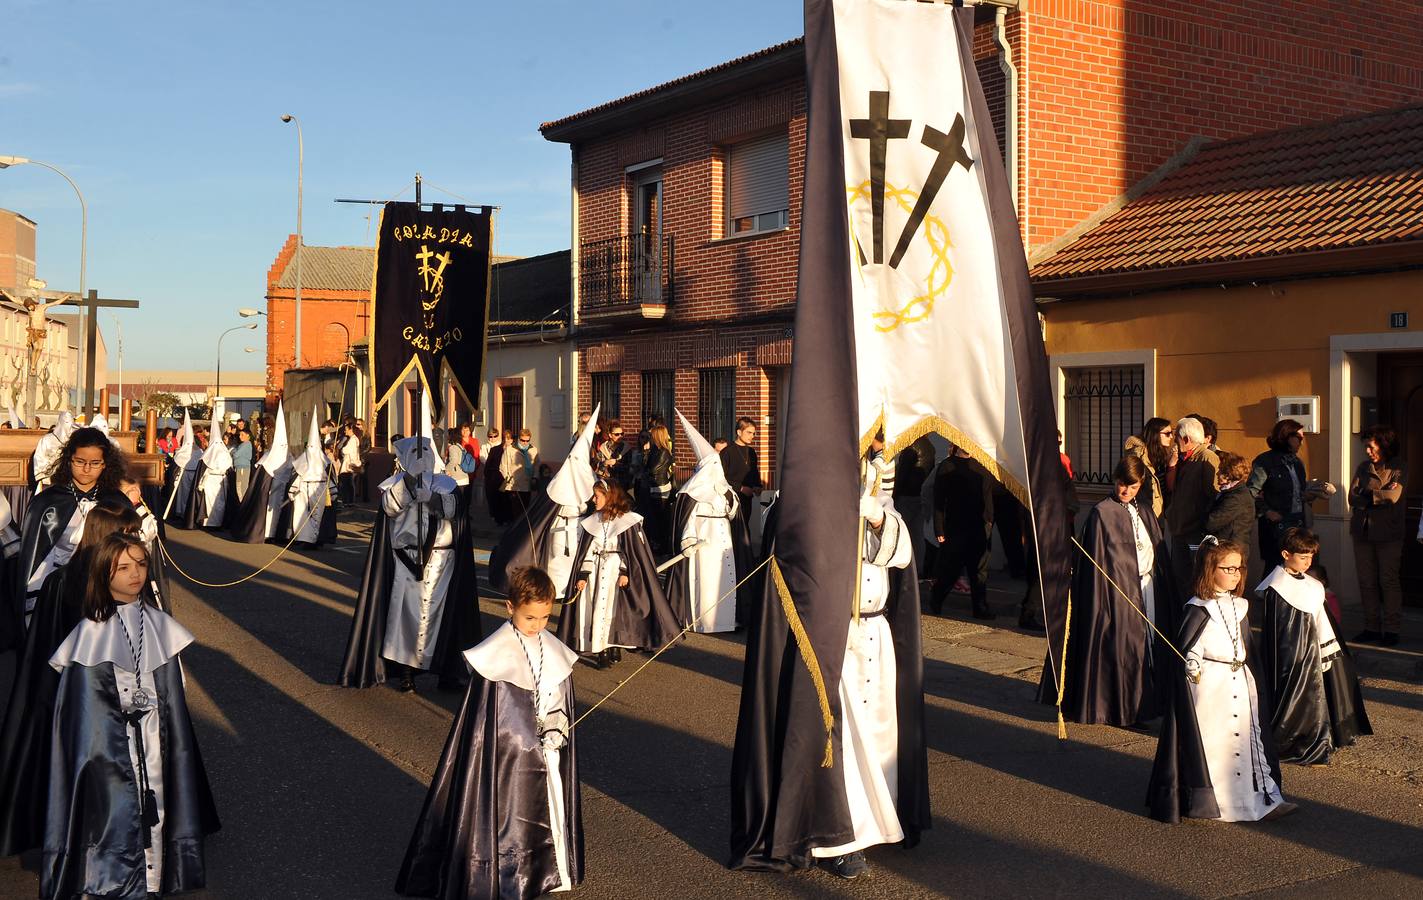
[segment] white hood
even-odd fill
[[[257,464],[268,472],[269,476],[274,476],[283,469],[291,465],[290,450],[282,402],[280,400],[276,414],[274,438],[270,446],[260,459]]]
[[[174,453],[174,461],[179,471],[190,469],[196,469],[198,458],[195,452],[196,446],[190,413],[186,411],[180,434],[179,446]]]
[[[220,427],[221,421],[215,414],[210,421],[208,446],[202,456],[202,462],[206,465],[208,472],[215,473],[225,472],[232,467],[232,461],[231,452],[222,439],[222,435]]]
[[[52,432],[61,445],[66,444],[75,429],[75,420],[73,414],[67,410],[60,413]]]
[[[292,466],[298,477],[304,480],[319,480],[325,477],[325,469],[326,463],[320,431],[320,423],[319,407],[314,407],[305,448],[303,454],[292,459]]]
[[[107,437],[110,435],[110,426],[105,415],[101,414],[96,414],[89,423],[87,427],[91,427],[97,429]]]
[[[452,493],[458,486],[454,479],[442,473],[435,473],[436,465],[440,460],[436,452],[433,439],[426,434],[418,437],[412,436],[394,442],[393,446],[400,471],[416,477],[420,484],[428,485],[435,493]],[[423,453],[418,451],[423,442]]]
[[[697,502],[711,502],[731,491],[731,487],[725,476],[719,455],[705,439],[678,410],[674,410],[689,441],[697,456],[697,463],[693,474],[682,486],[679,491]]]
[[[14,407],[13,403],[7,403],[7,409],[9,425],[13,429],[19,429],[25,427]]]
[[[547,494],[555,504],[576,508],[581,512],[593,495],[595,477],[591,464],[591,450],[599,419],[600,405],[594,407],[591,417],[574,443],[567,457],[547,487]]]

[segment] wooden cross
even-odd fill
[[[58,305],[70,305],[78,307],[87,325],[86,334],[86,345],[83,350],[85,360],[83,390],[79,397],[78,410],[86,415],[93,412],[95,393],[94,388],[97,348],[97,313],[100,308],[111,308],[136,309],[141,304],[136,300],[101,298],[96,290],[89,290],[84,297],[72,292],[55,291],[39,289],[25,293],[40,302],[54,302]],[[22,303],[23,297],[10,297],[7,292],[6,298]]]

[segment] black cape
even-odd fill
[[[22,539],[20,552],[14,563],[12,600],[17,608],[10,611],[11,616],[18,616],[19,634],[23,633],[24,601],[30,576],[41,564],[62,534],[78,507],[78,501],[68,486],[51,486],[37,494],[29,504],[21,530]],[[117,490],[99,490],[94,497],[98,502],[108,500],[126,506],[132,505],[127,496]]]
[[[558,886],[558,873],[547,808],[547,773],[535,728],[532,693],[504,681],[490,682],[475,672],[454,721],[396,881],[399,895],[461,900],[465,898],[534,898]],[[572,729],[559,759],[565,816],[564,836],[571,882],[583,881],[584,847],[576,751],[576,732]],[[575,710],[571,675],[564,683],[566,709]]]
[[[246,494],[237,505],[228,509],[224,524],[232,540],[247,543],[262,543],[268,539],[266,533],[267,513],[272,493],[276,485],[274,477],[261,465],[253,466],[253,471]],[[281,533],[274,530],[274,534]]]
[[[844,785],[838,661],[833,683],[821,662],[835,724],[832,737],[835,766],[822,768],[824,727],[818,702],[788,625],[773,578],[758,579],[765,593],[749,626],[731,779],[731,831],[729,868],[774,871],[811,867],[813,848],[848,844],[854,837]],[[905,838],[902,846],[913,847],[931,826],[923,693],[923,664],[918,585],[911,567],[890,570],[890,593],[885,615],[894,638],[899,749],[896,809]],[[848,635],[849,601],[847,596],[845,630]]]
[[[617,589],[609,636],[610,645],[651,651],[658,649],[678,635],[682,629],[659,580],[651,550],[641,525],[636,523],[617,535],[618,551],[626,566],[629,583],[626,587]],[[590,635],[578,633],[577,603],[589,602],[584,595],[562,606],[556,635],[565,645],[574,650],[589,644]],[[580,565],[589,549],[591,536],[586,529],[582,530],[577,556]],[[581,576],[576,567],[572,578],[576,582]]]
[[[338,682],[343,687],[366,688],[384,683],[386,665],[382,653],[395,565],[407,564],[396,559],[389,537],[389,518],[379,503],[361,585],[356,600],[351,628]],[[467,493],[455,492],[458,499],[455,516],[452,520],[454,571],[446,598],[431,669],[444,680],[464,682],[467,670],[462,654],[464,650],[479,643],[484,633],[479,606],[476,566],[468,523]],[[434,536],[434,529],[430,529],[430,541]]]
[[[754,584],[741,582],[754,566],[746,520],[739,511],[730,516],[732,547],[738,588],[735,600],[737,626],[744,626],[749,618],[749,611],[754,595]],[[668,575],[666,594],[680,620],[685,624],[689,623],[692,614],[687,580],[688,564],[683,560],[673,566]],[[696,501],[684,494],[678,493],[676,501],[671,549],[678,552]],[[745,498],[742,502],[756,502]]]
[[[222,522],[216,525],[203,525],[210,513],[205,494],[200,488],[207,471],[206,462],[200,462],[195,474],[193,483],[189,493],[183,524],[186,529],[202,528],[210,530],[221,530],[224,526]],[[222,489],[225,495],[223,507],[223,516],[224,522],[237,507],[235,470],[229,468],[224,477]]]
[[[138,790],[130,760],[126,725],[119,708],[113,664],[107,663],[93,667],[71,664],[60,679],[55,713],[40,898],[68,898],[83,894],[140,900],[147,894]],[[159,700],[163,754],[163,894],[194,890],[205,886],[203,838],[221,827],[186,704],[178,661],[170,660],[151,673]]]
[[[1110,576],[1131,601],[1123,600],[1111,583],[1088,559],[1076,558],[1071,589],[1072,611],[1065,659],[1066,679],[1062,710],[1065,719],[1084,724],[1102,724],[1125,727],[1157,717],[1165,706],[1170,650],[1158,638],[1149,655],[1147,642],[1155,635],[1137,609],[1145,611],[1138,572],[1135,539],[1128,509],[1112,497],[1095,504],[1083,524],[1082,547]],[[1147,538],[1154,548],[1153,581],[1155,625],[1162,635],[1174,636],[1181,604],[1169,555],[1169,542],[1151,509],[1136,506]],[[1044,663],[1039,693],[1042,703],[1056,704],[1057,688],[1051,659]]]
[[[1313,617],[1293,606],[1272,588],[1262,593],[1265,614],[1262,632],[1263,668],[1269,678],[1273,703],[1271,727],[1280,761],[1309,765],[1326,762],[1334,748],[1351,745],[1359,734],[1372,734],[1353,661],[1343,640],[1338,641],[1340,653],[1332,658],[1329,672],[1320,673],[1322,662],[1317,630]],[[1337,623],[1331,622],[1336,635],[1340,634]]]
[[[1183,661],[1173,653],[1168,662],[1168,707],[1164,714],[1154,763],[1148,786],[1147,803],[1151,818],[1176,825],[1183,816],[1193,818],[1219,818],[1220,814],[1206,760],[1194,704]],[[1260,717],[1261,736],[1272,777],[1283,791],[1283,786],[1278,759],[1269,727],[1271,706],[1268,681],[1261,664],[1258,643],[1253,632],[1245,628],[1247,662],[1255,681]],[[1209,612],[1196,604],[1187,604],[1183,608],[1176,645],[1184,653],[1196,643],[1209,620]]]
[[[546,493],[540,492],[531,502],[528,509],[517,517],[503,533],[498,544],[492,549],[488,565],[488,580],[493,589],[502,593],[508,593],[508,572],[523,566],[535,566],[546,570],[549,551],[549,538],[559,507]]]

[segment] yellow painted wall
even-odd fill
[[[1321,435],[1310,435],[1301,454],[1311,477],[1324,477],[1329,470],[1330,404],[1330,335],[1389,332],[1389,312],[1409,311],[1411,332],[1423,330],[1423,271],[1331,278],[1226,288],[1181,290],[1099,300],[1069,300],[1041,305],[1045,319],[1048,356],[1067,353],[1156,349],[1156,414],[1173,420],[1189,412],[1199,412],[1218,421],[1220,447],[1251,458],[1266,449],[1265,439],[1275,420],[1275,397],[1283,395],[1317,395],[1321,397]]]

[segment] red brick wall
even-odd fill
[[[1367,4],[1323,3],[1299,0],[1034,0],[1026,14],[1026,63],[1020,34],[1015,47],[1026,83],[1030,180],[1026,241],[1031,248],[1052,241],[1176,154],[1193,135],[1224,139],[1409,103],[1423,98],[1423,17],[1416,2],[1392,0]]]

